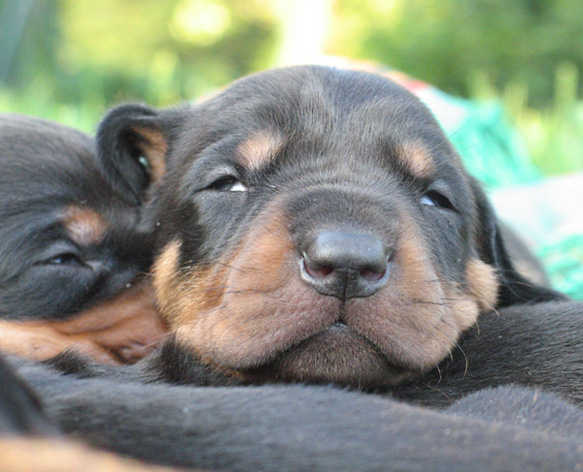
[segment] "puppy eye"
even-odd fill
[[[244,192],[248,190],[247,186],[240,181],[236,178],[232,176],[227,176],[219,179],[212,183],[208,188],[209,189],[224,192]]]
[[[46,261],[46,264],[53,265],[58,265],[76,267],[80,267],[85,265],[81,259],[77,254],[71,253],[64,253],[59,255],[58,255],[51,258]]]
[[[439,208],[443,208],[451,210],[454,210],[454,207],[452,203],[447,197],[440,193],[435,191],[430,191],[421,197],[419,201],[421,205],[429,206],[433,206]]]

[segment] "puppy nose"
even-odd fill
[[[385,284],[388,278],[388,262],[390,258],[390,251],[382,241],[373,235],[341,231],[324,231],[317,234],[307,245],[302,253],[301,274],[303,279],[317,290],[320,294],[334,296],[343,300],[358,297],[367,297],[372,295]]]

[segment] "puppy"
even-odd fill
[[[95,156],[93,139],[75,130],[43,120],[12,115],[2,115],[0,122],[0,349],[38,359],[51,357],[71,347],[95,359],[116,363],[134,361],[146,354],[166,331],[155,308],[155,302],[147,283],[139,282],[132,287],[135,278],[149,269],[152,253],[151,238],[138,227],[142,193],[150,183],[150,175],[139,162],[133,162],[114,176],[105,176]],[[131,180],[135,186],[128,190],[118,182]]]
[[[219,95],[199,105],[159,111],[139,105],[125,105],[111,111],[101,123],[97,147],[106,171],[113,176],[145,152],[164,162],[163,176],[153,191],[147,218],[157,237],[153,281],[161,313],[174,332],[178,343],[208,367],[246,381],[285,381],[328,382],[370,388],[396,385],[410,376],[433,369],[454,350],[462,333],[475,324],[479,315],[519,303],[561,299],[560,295],[528,282],[513,269],[498,229],[498,223],[479,185],[465,172],[460,159],[427,109],[407,91],[389,80],[371,74],[312,66],[269,71],[240,80]]]

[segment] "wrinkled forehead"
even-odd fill
[[[407,90],[387,79],[372,74],[313,66],[284,69],[265,72],[243,79],[203,106],[203,124],[205,136],[214,142],[205,144],[215,153],[232,155],[245,169],[259,169],[281,156],[283,150],[293,150],[300,154],[313,156],[342,156],[345,161],[352,158],[362,163],[368,159],[375,165],[379,165],[378,154],[383,155],[416,175],[425,176],[435,173],[438,167],[460,167],[457,156],[435,120],[425,106]]]

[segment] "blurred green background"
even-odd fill
[[[583,66],[583,1],[571,0],[115,0],[0,0],[0,108],[52,118],[91,131],[106,107],[124,100],[139,99],[161,107],[185,99],[190,100],[216,89],[245,74],[277,65],[307,61],[321,53],[378,61],[433,84],[447,92],[464,97],[484,99],[499,97],[524,137],[533,162],[547,175],[583,169],[583,159],[578,151],[583,143],[583,111],[580,76]]]
[[[470,119],[457,130],[447,130],[473,172],[492,189],[502,182],[502,175],[512,176],[502,184],[527,182],[533,176],[554,176],[583,171],[583,0],[125,0],[0,0],[0,112],[16,112],[50,118],[92,133],[106,108],[123,101],[138,100],[157,106],[166,106],[212,93],[242,75],[275,66],[318,61],[323,54],[373,62],[397,69],[468,101],[452,99],[453,105],[465,109]],[[583,299],[583,231],[578,226],[574,231],[539,241],[537,248],[558,287]],[[555,208],[549,207],[551,218],[539,220],[539,226],[551,228]],[[487,144],[485,150],[466,144],[474,138]],[[542,200],[551,200],[537,191],[533,194]],[[531,199],[535,214],[540,204]],[[503,162],[508,154],[514,162]],[[527,212],[520,206],[517,215]]]

